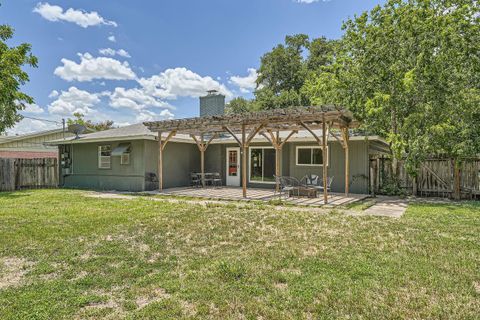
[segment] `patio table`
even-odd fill
[[[317,189],[313,187],[307,186],[297,186],[299,187],[294,187],[294,189],[289,191],[289,197],[298,196],[300,197],[315,198],[317,197]]]

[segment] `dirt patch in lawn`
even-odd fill
[[[23,258],[13,257],[4,257],[0,259],[0,290],[5,289],[11,287],[19,286],[21,283],[26,273],[30,271],[34,264],[34,263],[27,260]]]
[[[170,298],[172,296],[163,289],[162,288],[158,288],[152,291],[152,293],[148,295],[142,296],[137,297],[136,302],[138,308],[140,309],[152,303],[166,299]]]

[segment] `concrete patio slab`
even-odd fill
[[[280,199],[277,193],[276,196],[273,189],[250,188],[247,193],[247,198],[243,198],[242,188],[232,187],[198,188],[182,188],[177,188],[165,189],[160,192],[156,191],[151,193],[161,195],[171,195],[198,198],[225,200],[248,201],[259,201],[268,202]],[[348,196],[338,193],[329,193],[327,206],[323,201],[323,197],[312,198],[296,197],[294,198],[281,196],[284,203],[291,205],[317,207],[330,207],[345,206],[360,201],[369,197],[369,195],[351,194]]]
[[[393,217],[398,218],[402,216],[405,212],[408,206],[408,200],[394,197],[383,197],[381,196],[376,199],[376,203],[362,212],[367,215]]]

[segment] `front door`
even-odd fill
[[[240,148],[237,147],[233,148],[226,148],[226,186],[240,186]]]

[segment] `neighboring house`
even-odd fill
[[[46,131],[36,132],[28,134],[11,136],[0,136],[0,158],[22,158],[26,159],[39,158],[58,158],[58,147],[44,144],[47,141],[62,139],[64,136],[63,129],[55,129]],[[68,138],[73,136],[73,133],[66,132],[64,137]]]
[[[88,189],[142,191],[158,189],[158,166],[159,150],[158,135],[147,128],[143,123],[79,136],[79,138],[69,138],[65,141],[59,140],[49,142],[59,147],[61,163],[60,182],[62,186]],[[191,137],[185,134],[177,134],[170,139],[163,152],[163,188],[184,187],[190,185],[190,172],[200,172],[200,153],[196,143]],[[321,149],[311,134],[306,131],[300,131],[283,146],[281,157],[281,174],[295,177],[300,179],[307,174],[315,174],[322,176],[323,159]],[[240,158],[240,148],[232,136],[224,135],[212,141],[205,153],[205,172],[219,172],[224,185],[241,186]],[[349,143],[350,155],[350,193],[368,193],[369,185],[369,163],[370,155],[386,152],[388,145],[378,137],[352,136]],[[263,136],[258,135],[252,141],[248,151],[247,175],[249,187],[274,187],[275,159],[275,150]],[[344,152],[339,140],[328,138],[328,157],[326,161],[328,168],[328,176],[333,177],[332,192],[343,192],[345,187],[344,167],[345,165]],[[210,94],[217,104],[219,95]],[[200,106],[205,106],[205,99],[209,96],[203,98]],[[282,132],[281,136],[288,135]]]

